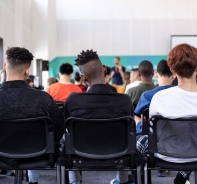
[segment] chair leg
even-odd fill
[[[148,184],[148,170],[147,163],[145,163],[144,170],[144,184]]]
[[[26,180],[28,183],[29,179],[28,174],[28,170],[25,170]]]
[[[141,179],[141,166],[137,166],[137,182],[138,184],[142,184]]]
[[[19,180],[19,184],[22,184],[22,174],[23,170],[19,170],[19,178],[18,176]]]
[[[57,176],[57,184],[61,184],[61,177],[60,166],[58,164],[57,166],[56,172]]]
[[[65,180],[66,184],[69,184],[69,171],[66,171],[65,173],[65,177],[66,179]]]
[[[148,184],[151,184],[152,183],[152,179],[151,170],[148,170]]]
[[[14,184],[18,184],[18,170],[15,170],[15,171]]]
[[[61,184],[67,184],[65,181],[65,166],[61,166]]]
[[[194,171],[195,184],[197,184],[197,171]]]

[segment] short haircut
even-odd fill
[[[139,72],[139,69],[137,68],[133,68],[132,70],[131,68],[131,73],[132,71],[135,72]]]
[[[7,58],[8,63],[10,64],[12,68],[16,68],[17,67],[21,68],[21,66],[29,67],[31,65],[31,61],[32,61],[34,56],[30,53],[27,49],[18,47],[13,47],[9,48],[6,52]]]
[[[52,84],[56,83],[58,81],[56,79],[51,77],[52,78],[48,78],[47,81],[47,82],[49,86]]]
[[[118,56],[116,56],[115,59],[118,59],[120,62],[120,57]]]
[[[81,80],[81,76],[80,76],[79,72],[76,72],[75,75],[74,80],[75,78],[75,81],[79,82]]]
[[[149,77],[153,75],[153,66],[151,62],[146,60],[145,60],[141,62],[140,61],[139,68],[139,72],[141,76],[145,77]]]
[[[61,65],[60,68],[59,72],[63,75],[69,75],[73,73],[73,66],[72,65],[68,63],[65,63]]]
[[[103,66],[106,70],[105,71],[105,76],[112,74],[111,73],[111,68],[107,66],[103,65]]]
[[[97,54],[97,53],[92,50],[86,50],[88,51],[83,51],[80,53],[75,61],[77,66],[78,66],[83,75],[85,75],[86,79],[91,80],[97,79],[103,77],[104,77],[104,71],[103,66]]]
[[[76,65],[80,66],[78,65],[83,65],[91,61],[96,60],[100,60],[97,54],[97,53],[92,50],[89,51],[90,50],[85,51],[82,51],[78,56],[76,60],[75,59]]]
[[[176,72],[180,77],[189,78],[193,75],[194,72],[197,67],[197,49],[194,47],[190,45],[186,44],[182,44],[175,46],[170,52],[167,59],[167,62],[170,68]]]
[[[172,72],[171,72],[166,60],[162,60],[158,63],[157,67],[157,71],[159,74],[159,75],[163,76],[167,76],[168,77],[172,76]]]

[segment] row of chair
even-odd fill
[[[141,166],[144,166],[144,183],[146,184],[151,182],[148,171],[153,169],[184,170],[197,170],[197,162],[183,163],[174,163],[165,161],[155,157],[155,153],[159,153],[176,158],[197,158],[197,141],[193,135],[197,135],[197,119],[193,118],[172,120],[157,116],[150,119],[147,124],[142,126],[148,130],[149,148],[149,157],[145,157],[145,160],[136,159],[136,135],[135,131],[136,127],[135,121],[130,117],[124,117],[109,119],[86,119],[70,117],[65,123],[65,144],[66,146],[58,160],[57,165],[57,184],[63,184],[68,183],[68,171],[74,171],[78,170],[85,171],[92,171],[99,170],[106,171],[117,170],[115,171],[123,170],[127,171],[134,170],[137,174],[136,183],[141,184]],[[54,154],[54,137],[53,124],[48,117],[33,118],[0,121],[0,169],[11,170],[18,170],[15,179],[15,184],[22,183],[22,176],[21,171],[31,169],[55,169],[55,163],[53,158]],[[165,136],[165,131],[175,130],[177,136],[176,141],[180,143],[173,147],[169,147],[170,143],[166,140],[164,147],[165,149],[161,146],[159,136],[161,136],[161,126],[162,128],[162,136]],[[170,126],[163,127],[167,122]],[[187,143],[191,143],[189,147]],[[144,160],[146,164],[142,164]]]

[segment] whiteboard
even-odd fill
[[[177,45],[180,44],[186,43],[193,46],[197,48],[197,35],[172,35],[171,38],[171,49]]]

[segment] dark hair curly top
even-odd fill
[[[83,51],[80,53],[75,61],[76,63],[76,65],[83,65],[93,60],[99,60],[99,58],[97,54],[97,52],[95,52],[92,50],[86,50],[88,51]]]
[[[17,66],[26,65],[30,66],[31,62],[32,61],[34,56],[30,53],[27,49],[18,47],[13,47],[9,48],[6,52],[7,57],[7,61],[13,66]]]

